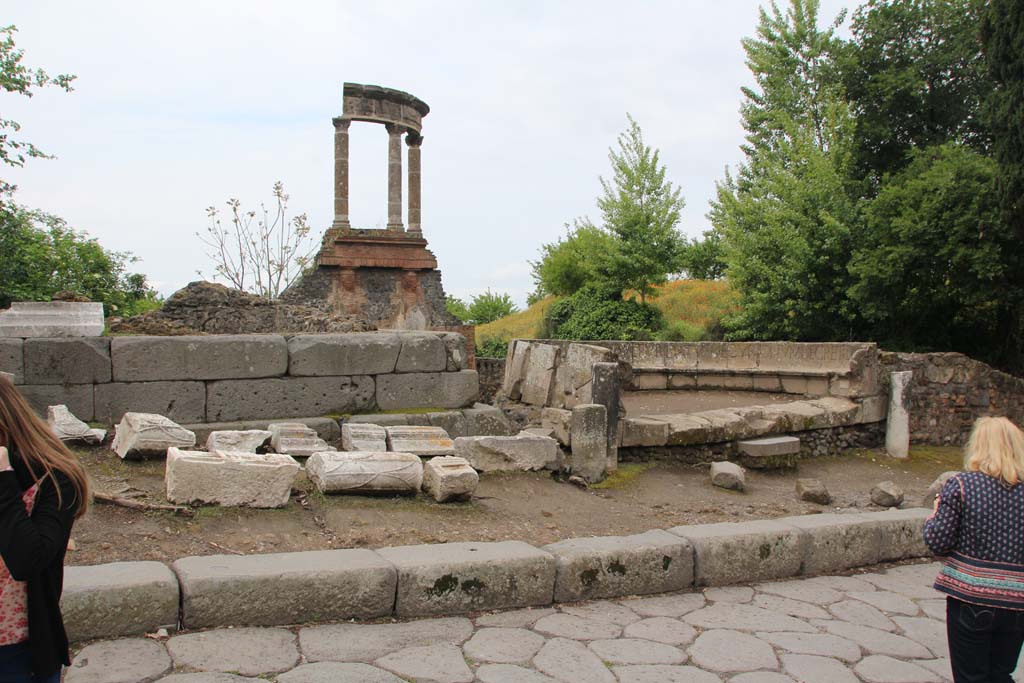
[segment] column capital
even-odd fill
[[[423,137],[421,134],[411,130],[410,129],[407,133],[405,140],[407,144],[410,148],[419,148],[423,141]]]
[[[400,136],[407,131],[406,127],[399,124],[393,123],[386,123],[385,127],[388,133],[393,136],[396,135]]]
[[[351,123],[351,119],[343,117],[335,117],[331,120],[335,128],[335,129],[346,130],[348,129]]]

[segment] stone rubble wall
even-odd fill
[[[886,382],[891,372],[913,371],[913,379],[910,385],[910,439],[912,443],[927,444],[962,445],[966,441],[974,421],[981,416],[1004,416],[1024,427],[1024,379],[1007,374],[959,353],[882,353],[880,358]]]
[[[0,338],[0,371],[13,374],[19,390],[42,415],[48,406],[65,404],[79,420],[116,424],[126,412],[157,413],[181,424],[291,418],[419,408],[458,409],[472,404],[478,393],[478,380],[464,336],[449,332],[380,331],[382,332],[283,335],[265,334],[194,336],[130,336],[107,338]]]
[[[499,358],[485,358],[477,357],[475,360],[479,378],[480,395],[478,400],[484,403],[491,403],[495,400],[504,380],[505,368],[505,359]]]
[[[66,568],[61,606],[70,640],[75,641],[152,633],[160,628],[208,628],[234,626],[268,626],[323,621],[448,615],[603,598],[614,598],[820,574],[930,555],[921,538],[928,508],[909,508],[866,513],[809,515],[769,520],[684,526],[632,535],[568,540],[538,548],[520,541],[451,543],[378,549],[348,549],[242,556],[182,557],[169,567],[159,562],[127,562]]]

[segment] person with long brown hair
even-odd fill
[[[85,513],[89,501],[88,480],[85,470],[75,457],[34,412],[9,379],[0,374],[0,561],[0,681],[15,683],[57,683],[63,665],[69,664],[68,643],[59,604],[63,582],[63,564],[73,522]]]

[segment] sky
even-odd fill
[[[23,169],[4,169],[4,178],[19,184],[16,201],[60,216],[110,249],[131,252],[139,259],[134,265],[165,296],[214,269],[197,234],[209,226],[206,209],[237,197],[245,208],[271,201],[272,184],[281,180],[290,196],[289,214],[306,213],[317,240],[333,219],[333,117],[341,114],[343,82],[376,84],[407,91],[427,102],[432,112],[424,119],[422,155],[423,230],[441,270],[446,293],[467,299],[488,289],[509,294],[521,307],[533,286],[529,263],[577,217],[599,218],[595,201],[610,170],[607,154],[633,115],[686,199],[680,231],[696,237],[709,227],[705,214],[725,168],[741,162],[740,87],[753,84],[739,41],[755,32],[758,0],[516,1],[202,1],[6,0],[0,25],[14,24],[26,65],[78,76],[71,94],[47,87],[30,99],[1,93],[2,116],[22,123],[21,136],[57,158],[30,160]],[[355,227],[377,228],[386,224],[387,133],[379,124],[354,123],[350,130],[350,216]],[[822,24],[859,5],[853,0],[820,0]]]

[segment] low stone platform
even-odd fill
[[[259,683],[270,680],[279,683],[401,683],[407,681],[447,683],[915,683],[951,681],[945,633],[945,599],[930,587],[939,565],[928,563],[873,570],[847,576],[824,576],[628,598],[423,620],[366,624],[342,623],[294,627],[233,628],[179,634],[162,640],[138,638],[94,642],[76,652],[65,683]],[[1019,671],[1013,681],[1024,680]]]

